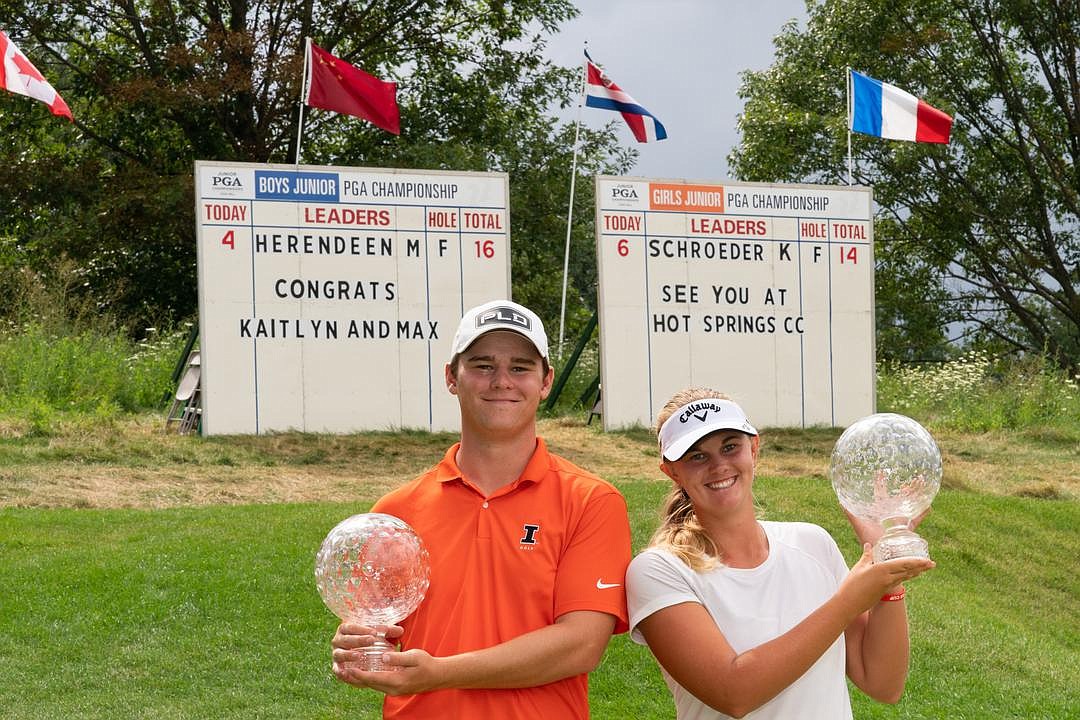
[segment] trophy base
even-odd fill
[[[393,672],[401,670],[401,666],[383,663],[383,653],[395,651],[395,647],[383,639],[378,639],[370,646],[355,650],[361,655],[360,659],[353,662],[345,663],[345,667],[374,672]]]
[[[906,520],[900,524],[890,525],[875,545],[873,549],[873,557],[875,562],[898,558],[909,557],[929,558],[928,544],[924,539],[908,528]]]

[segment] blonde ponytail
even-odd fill
[[[699,572],[711,569],[719,563],[719,550],[699,522],[689,497],[684,490],[676,485],[665,499],[662,523],[652,536],[649,546],[661,548],[673,554],[694,570]]]

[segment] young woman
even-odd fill
[[[679,391],[661,410],[657,422],[662,471],[674,481],[662,522],[648,548],[632,561],[626,577],[632,639],[649,645],[674,696],[678,720],[700,720],[733,717],[839,719],[852,717],[845,675],[874,700],[898,702],[906,681],[909,647],[903,582],[935,566],[929,559],[907,558],[874,563],[869,549],[883,529],[848,516],[865,552],[849,571],[834,540],[820,527],[807,523],[758,520],[752,494],[760,437],[740,407],[723,394],[704,387]]]

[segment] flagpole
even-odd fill
[[[305,37],[305,49],[304,70],[302,76],[301,88],[299,104],[299,113],[294,164],[298,167],[300,163],[301,151],[301,143],[304,113],[304,99],[306,95],[309,81],[311,50],[311,37]]]
[[[585,95],[586,75],[585,65],[583,62],[582,68],[581,93],[579,97],[578,110],[575,126],[575,133],[570,188],[564,256],[562,292],[559,333],[559,339],[556,358],[560,360],[563,347],[568,279],[568,269],[575,190],[576,170],[578,152],[581,114]],[[585,43],[587,55],[587,40]]]
[[[846,70],[847,120],[847,139],[848,173],[848,186],[852,185],[853,166],[851,144],[852,111],[853,113],[852,102],[852,86],[851,69],[849,66]]]

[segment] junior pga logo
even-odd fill
[[[245,190],[244,182],[239,173],[232,171],[218,171],[209,176],[211,192],[215,195],[224,196],[237,196],[243,194]]]
[[[645,194],[644,188],[640,184],[634,183],[617,183],[610,185],[607,194],[608,204],[618,207],[632,208],[633,207],[639,207]]]

